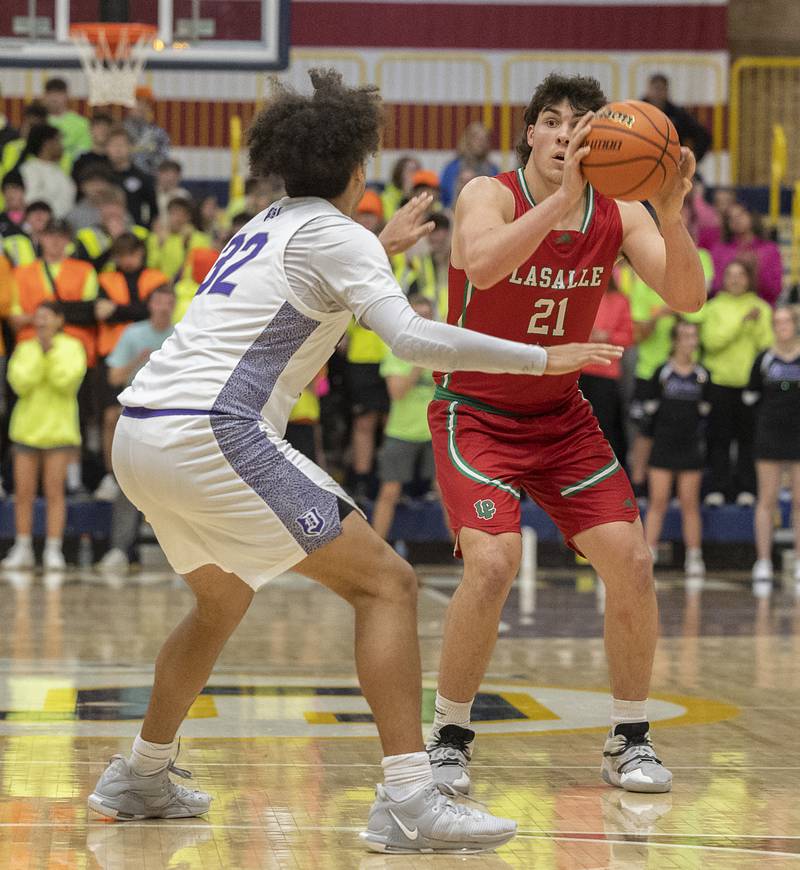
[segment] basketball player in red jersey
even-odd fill
[[[577,386],[577,374],[542,377],[534,383],[517,376],[458,371],[437,375],[437,390],[429,411],[439,485],[464,564],[464,575],[447,611],[434,725],[428,745],[436,779],[467,793],[471,750],[470,708],[494,648],[501,611],[521,559],[520,495],[523,490],[548,512],[570,546],[588,558],[606,585],[605,642],[613,700],[611,729],[603,751],[602,775],[605,782],[633,792],[665,792],[671,789],[672,775],[657,759],[650,740],[646,708],[658,623],[651,560],[631,486]],[[552,74],[538,87],[524,115],[526,129],[517,150],[522,168],[493,178],[477,177],[465,187],[457,202],[449,279],[449,321],[494,336],[548,346],[587,341],[616,259],[623,253],[643,280],[675,311],[697,311],[706,299],[705,281],[696,249],[681,221],[681,207],[696,165],[690,150],[682,148],[680,168],[651,203],[658,218],[658,226],[641,203],[616,201],[598,194],[586,183],[581,167],[593,113],[607,102],[596,80]]]

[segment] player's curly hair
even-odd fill
[[[527,141],[527,128],[535,123],[540,113],[546,108],[567,99],[575,112],[580,113],[598,110],[606,104],[607,100],[600,84],[595,78],[583,76],[566,76],[556,73],[551,73],[537,87],[524,114],[524,128],[516,149],[517,155],[521,165],[526,166],[532,150]]]
[[[331,69],[312,69],[309,74],[315,91],[310,96],[302,95],[284,85],[275,83],[271,102],[256,118],[248,133],[248,142],[251,172],[263,178],[273,172],[284,180],[287,194],[292,197],[313,196],[331,199],[343,193],[355,169],[379,148],[383,123],[382,103],[375,86],[348,87],[343,84],[339,73]]]

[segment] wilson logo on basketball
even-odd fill
[[[630,129],[632,128],[635,122],[635,118],[634,116],[613,110],[601,110],[595,115],[599,119],[606,119],[623,125]]]

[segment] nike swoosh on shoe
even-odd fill
[[[393,811],[388,810],[389,813],[398,825],[407,838],[412,841],[416,841],[418,837],[418,828],[416,827],[412,830],[406,827]]]

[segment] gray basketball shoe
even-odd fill
[[[489,813],[458,804],[441,792],[434,782],[420,788],[407,798],[399,801],[392,800],[381,785],[376,786],[376,799],[370,811],[367,829],[358,836],[372,851],[392,853],[434,852],[457,853],[481,852],[499,847],[514,837],[517,827],[514,821],[493,816]]]
[[[170,771],[183,779],[191,778],[189,771],[176,767],[172,761],[167,768],[153,775],[143,776],[136,774],[123,756],[114,755],[101,776],[93,792],[88,798],[89,808],[102,815],[119,820],[138,820],[150,818],[187,818],[202,815],[208,811],[212,798],[206,793],[186,788],[173,782],[169,776]]]
[[[455,725],[445,725],[437,732],[432,733],[426,748],[429,756],[435,782],[444,784],[462,795],[468,795],[470,790],[469,763],[471,759],[471,744],[475,736],[474,731]]]
[[[609,734],[604,747],[601,775],[605,782],[631,792],[650,793],[670,792],[672,784],[672,773],[662,765],[661,760],[656,756],[649,734],[649,722],[620,724]]]

